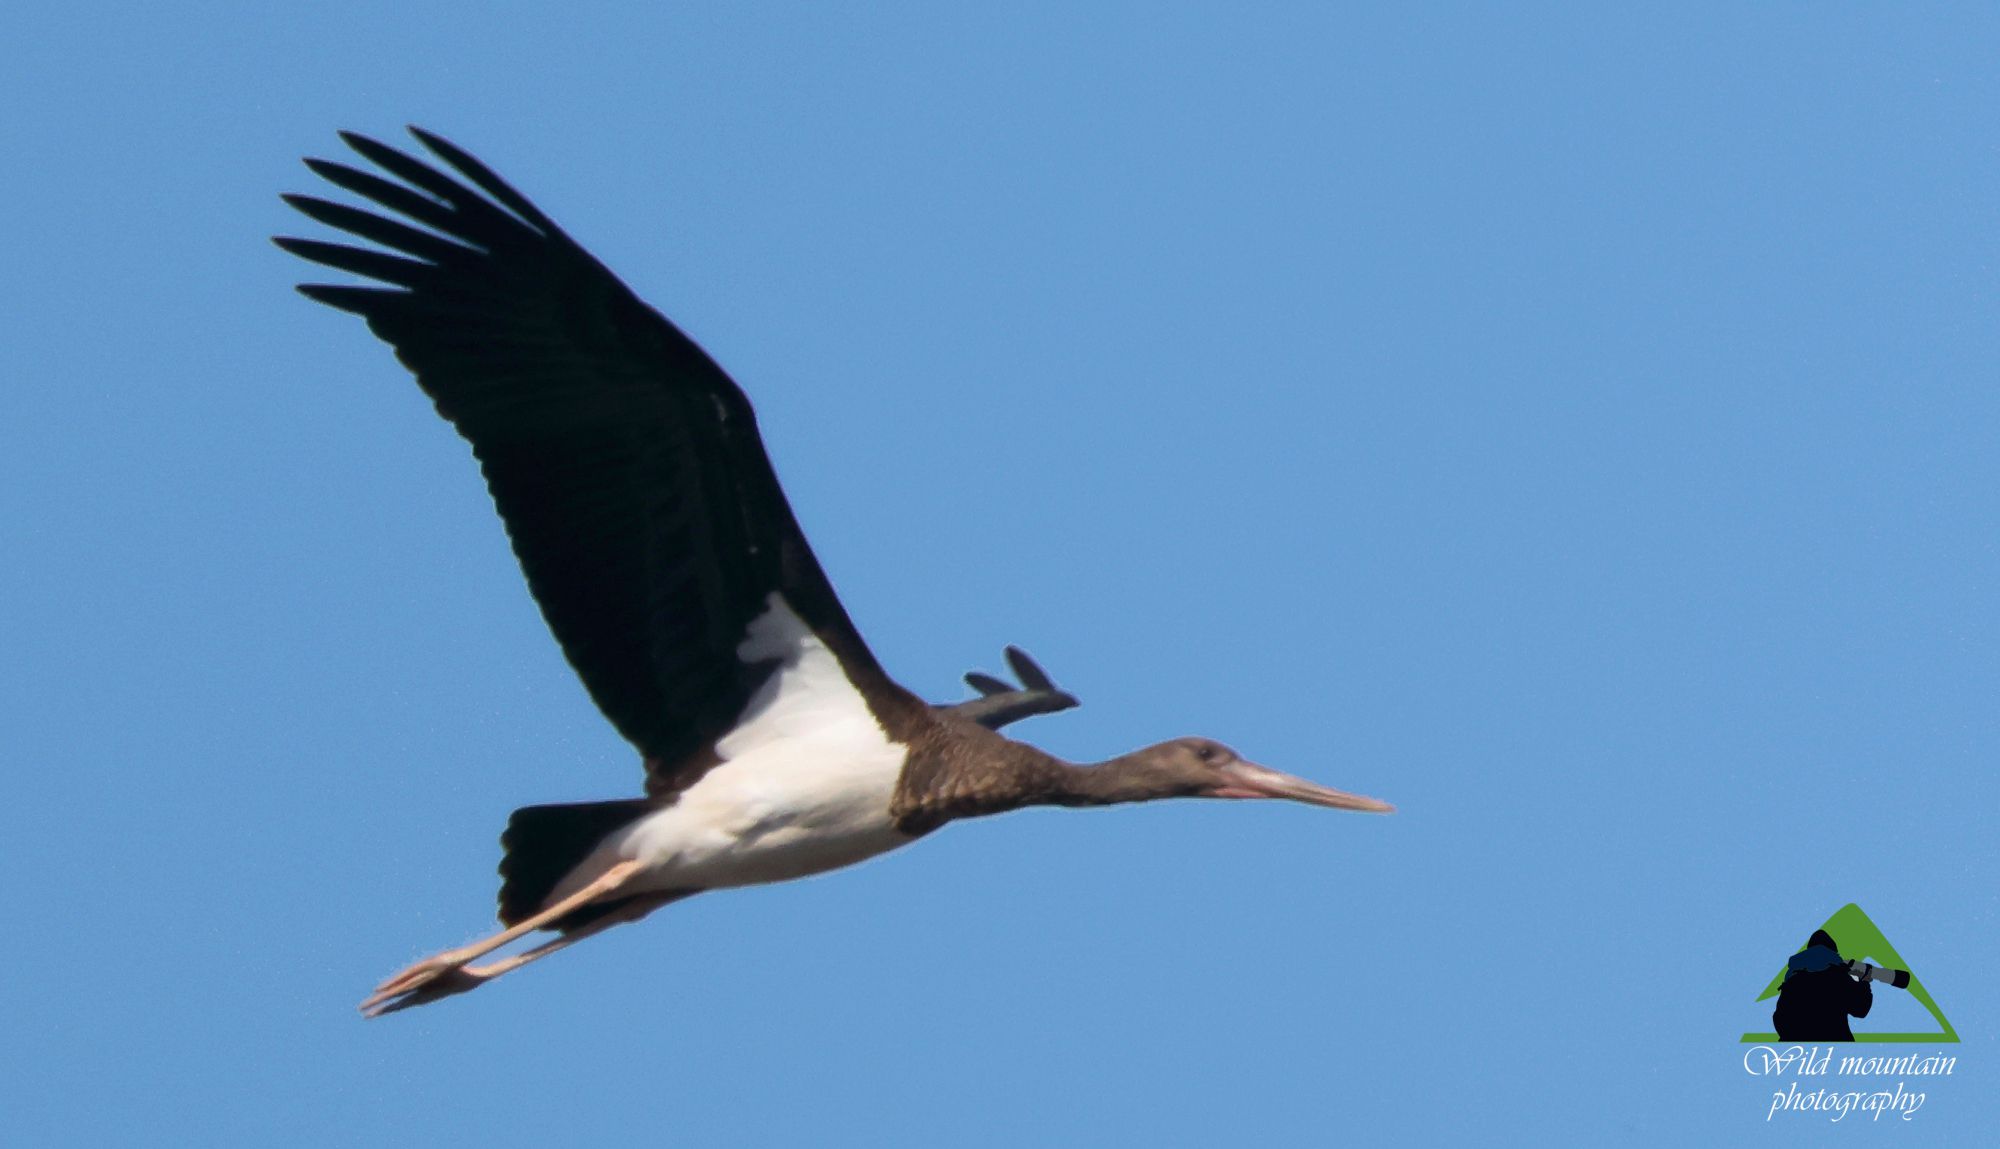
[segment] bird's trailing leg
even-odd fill
[[[519,954],[513,955],[483,966],[467,967],[465,972],[487,980],[496,977],[551,954],[614,926],[638,921],[660,907],[688,896],[690,892],[676,892],[637,896],[614,910],[558,937]]]
[[[506,929],[480,941],[423,959],[383,982],[359,1007],[364,1015],[372,1017],[387,1011],[384,1007],[394,999],[410,994],[449,976],[454,984],[472,977],[466,969],[469,963],[535,930],[545,928],[570,913],[617,890],[640,869],[640,862],[627,860],[616,864],[580,890]],[[485,978],[476,978],[449,991],[462,992],[484,982]]]
[[[592,921],[533,948],[485,965],[463,965],[452,969],[396,998],[383,1002],[366,1013],[371,1018],[426,1004],[475,989],[491,980],[556,952],[614,926],[639,920],[658,908],[687,896],[690,891],[633,896],[628,902]]]

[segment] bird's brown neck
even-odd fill
[[[1000,736],[968,722],[941,726],[937,735],[914,742],[891,808],[898,827],[908,833],[926,833],[948,821],[1000,813],[1029,806],[1047,805],[1079,807],[1126,803],[1167,796],[1151,773],[1143,750],[1089,766],[1070,763],[1028,745]]]
[[[1167,796],[1157,775],[1149,768],[1151,761],[1142,751],[1091,764],[1079,765],[1042,755],[1048,762],[1047,772],[1038,778],[1041,784],[1039,791],[1022,805],[1095,806],[1145,801]]]

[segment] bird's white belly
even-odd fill
[[[647,889],[713,888],[789,880],[853,864],[914,840],[894,829],[889,810],[903,754],[856,756],[851,746],[833,746],[800,739],[718,765],[673,804],[636,822],[614,841],[617,857],[642,861],[645,871],[635,886]]]
[[[894,828],[889,811],[908,747],[889,738],[830,650],[806,627],[780,595],[772,593],[767,610],[750,625],[736,653],[747,662],[779,661],[733,728],[714,748],[722,761],[665,806],[614,834],[555,891],[558,897],[620,860],[639,860],[644,867],[628,890],[704,889],[788,880],[852,864],[914,840]]]

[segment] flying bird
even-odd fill
[[[314,158],[310,170],[378,211],[298,194],[283,198],[309,218],[370,243],[364,247],[282,236],[274,242],[302,258],[376,282],[368,285],[301,285],[306,297],[363,317],[472,448],[542,615],[598,708],[643,757],[644,797],[519,808],[504,832],[497,934],[423,959],[382,982],[360,1007],[370,1017],[464,992],[590,936],[702,891],[789,880],[850,865],[908,844],[953,821],[1033,806],[1086,807],[1178,797],[1286,799],[1345,810],[1390,812],[1390,805],[1256,765],[1210,738],[1180,737],[1091,765],[1073,764],[996,732],[1001,724],[1076,704],[1023,655],[1009,654],[1020,688],[980,674],[967,677],[981,696],[957,707],[931,706],[887,675],[848,616],[801,531],[765,452],[749,400],[713,359],[486,166],[446,140],[412,127],[431,161],[349,132],[341,138],[382,174]],[[513,955],[481,960],[537,930],[557,936]]]

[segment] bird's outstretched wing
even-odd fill
[[[379,282],[370,286],[301,285],[307,297],[364,317],[473,448],[535,600],[598,707],[659,773],[696,760],[734,722],[776,663],[738,658],[748,628],[777,594],[830,647],[859,686],[891,686],[850,622],[795,521],[765,452],[748,398],[692,340],[645,304],[529,201],[454,144],[412,127],[415,137],[458,176],[366,137],[343,132],[346,143],[390,178],[337,163],[308,159],[312,171],[394,216],[296,194],[285,199],[310,218],[380,246],[377,250],[287,237],[275,242],[295,255]]]

